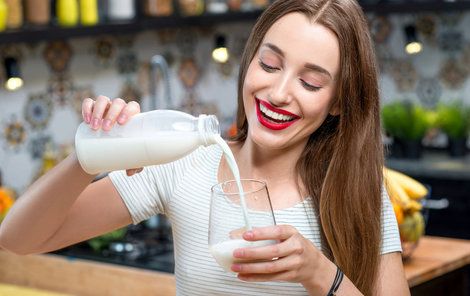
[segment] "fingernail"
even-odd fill
[[[245,252],[241,249],[237,249],[233,251],[233,257],[239,258],[243,257],[244,253]]]
[[[91,119],[91,115],[89,114],[85,114],[85,121],[88,125],[90,123]]]
[[[120,123],[124,123],[127,119],[127,116],[125,114],[121,114],[118,118],[118,122]]]
[[[99,118],[94,118],[92,122],[92,127],[93,129],[97,129],[99,128],[100,120]]]
[[[232,264],[232,265],[231,267],[232,271],[238,272],[242,270],[240,269],[242,269],[240,264]]]
[[[103,128],[104,130],[108,130],[111,129],[111,120],[109,119],[105,119],[107,120],[104,120],[103,124]]]
[[[246,238],[252,239],[254,236],[253,232],[251,231],[246,231],[244,235]]]

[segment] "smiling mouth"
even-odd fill
[[[273,130],[281,130],[287,128],[300,118],[300,117],[294,114],[284,110],[275,108],[268,103],[258,99],[259,98],[255,98],[256,102],[256,106],[258,119],[261,124],[266,127]]]

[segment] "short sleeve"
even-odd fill
[[[188,162],[187,157],[168,164],[144,167],[143,171],[130,177],[126,175],[126,170],[110,172],[109,177],[127,207],[132,218],[133,223],[136,224],[157,214],[166,214],[167,208],[172,195],[176,188],[183,178],[186,170],[186,166]]]
[[[384,254],[394,252],[402,252],[400,237],[396,217],[394,213],[393,207],[387,192],[384,186],[382,188],[382,237],[381,254]]]

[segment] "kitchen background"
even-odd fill
[[[84,98],[101,95],[139,101],[144,111],[156,108],[177,109],[193,114],[214,114],[219,118],[224,138],[233,134],[236,108],[238,67],[245,43],[256,18],[270,1],[266,0],[53,0],[0,0],[0,222],[14,201],[13,197],[21,195],[31,183],[55,165],[73,150],[75,132],[81,121],[81,103]],[[390,193],[399,226],[405,260],[410,258],[425,230],[425,235],[470,239],[470,140],[470,31],[470,1],[418,0],[414,1],[384,0],[360,0],[367,14],[380,68],[380,88],[385,145],[387,149],[386,166],[412,177],[426,186],[419,194],[406,192],[405,201]],[[174,262],[170,224],[163,216],[156,216],[144,222],[126,227],[56,252],[63,255],[168,272],[174,272]],[[422,295],[470,295],[470,273],[467,267],[462,286],[454,279],[427,286],[421,285]],[[452,294],[444,287],[462,288],[468,294]],[[157,61],[156,78],[151,75],[151,61]],[[224,48],[228,49],[228,61],[224,53]]]
[[[193,114],[208,113],[217,115],[226,135],[234,119],[236,104],[236,88],[239,60],[253,20],[223,25],[148,31],[130,35],[111,35],[46,42],[1,44],[2,57],[14,57],[18,62],[25,85],[17,91],[10,91],[0,88],[0,168],[3,174],[3,183],[21,193],[55,159],[60,159],[72,149],[75,130],[81,121],[80,104],[84,97],[102,95],[140,101],[144,111],[149,109],[149,61],[154,54],[161,54],[168,60],[171,102],[166,102],[164,84],[157,75],[157,107],[179,109]],[[470,104],[470,83],[468,77],[470,69],[470,32],[464,29],[470,27],[470,12],[447,12],[449,13],[395,14],[381,16],[368,13],[381,69],[380,88],[383,103],[399,100],[409,100],[431,108],[443,101],[461,100]],[[406,36],[403,29],[410,24],[415,25],[417,35],[423,44],[423,50],[419,54],[410,55],[405,50]],[[224,35],[230,55],[229,61],[224,64],[216,63],[211,56],[215,40],[220,35]],[[446,138],[441,134],[432,138],[428,145],[442,147],[446,145]],[[0,75],[0,81],[6,81]]]

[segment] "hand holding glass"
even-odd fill
[[[233,251],[239,248],[267,246],[278,242],[274,240],[247,241],[242,238],[243,233],[247,230],[244,215],[239,189],[235,181],[231,180],[213,186],[211,190],[211,202],[209,228],[209,248],[210,252],[220,266],[227,271],[231,271],[231,264],[244,261],[233,257]],[[263,227],[276,225],[272,207],[267,188],[265,182],[249,179],[242,179],[241,182],[243,188],[246,207],[246,213],[250,226],[254,228],[259,227]]]

